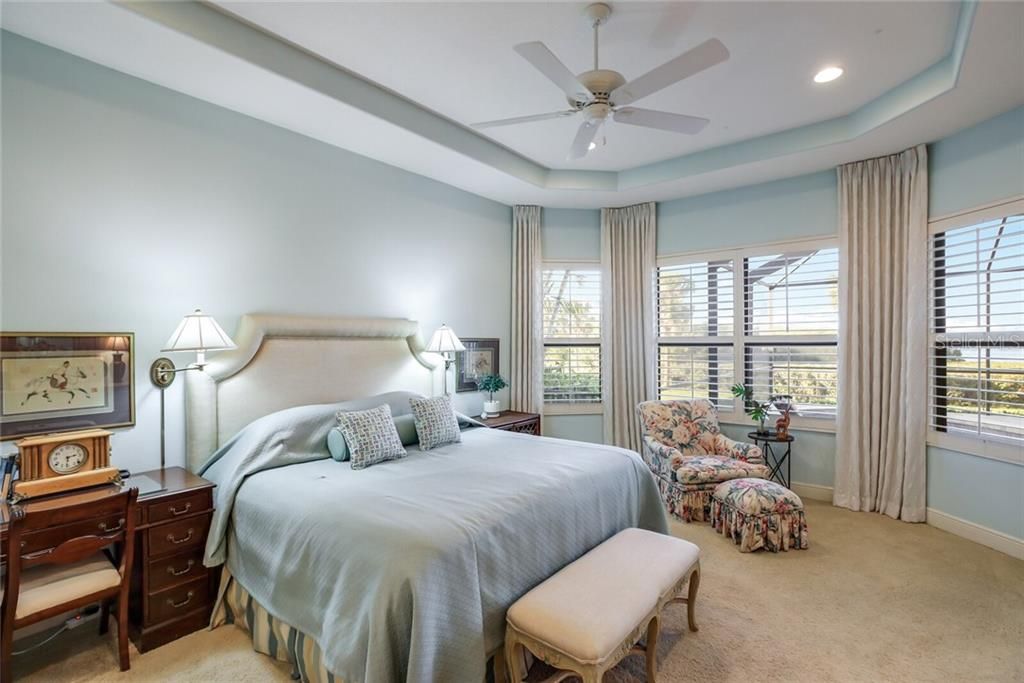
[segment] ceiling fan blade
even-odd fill
[[[586,102],[592,99],[592,94],[560,60],[540,41],[518,44],[514,49],[519,54],[563,91],[570,99],[580,102]]]
[[[611,102],[619,106],[629,104],[724,61],[729,58],[729,51],[718,39],[712,38],[672,60],[621,86],[613,91],[610,96]]]
[[[479,129],[509,125],[560,118],[576,114],[578,110],[573,109],[563,111],[509,118],[482,122],[471,124],[474,128]]]
[[[587,155],[589,148],[602,124],[604,120],[598,119],[589,119],[582,122],[570,149],[569,156],[570,159],[580,159]]]
[[[627,107],[618,110],[613,114],[615,122],[687,134],[697,134],[709,124],[709,119],[653,110]]]

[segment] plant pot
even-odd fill
[[[500,401],[485,401],[483,404],[483,416],[487,417],[499,415],[500,411]]]

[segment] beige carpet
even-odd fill
[[[702,546],[703,577],[698,607],[699,633],[685,631],[685,606],[670,606],[659,646],[661,681],[999,681],[1024,681],[1024,563],[925,525],[908,525],[873,514],[849,512],[809,501],[810,550],[776,554],[741,554],[704,524],[673,524],[673,532]],[[15,658],[16,680],[29,682],[76,681],[289,681],[287,667],[251,651],[245,635],[234,626],[200,632],[141,656],[133,650],[131,672],[118,674],[113,640],[99,640],[90,625],[66,634],[35,652]],[[644,680],[642,657],[628,657],[606,681],[620,683]]]

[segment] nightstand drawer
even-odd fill
[[[147,614],[147,626],[183,616],[210,603],[210,582],[204,571],[204,576],[190,582],[147,596],[148,607]]]
[[[160,525],[147,530],[149,554],[151,558],[171,553],[180,553],[186,550],[204,546],[206,539],[206,535],[209,527],[210,513]]]
[[[205,490],[177,497],[170,500],[165,499],[151,503],[145,506],[147,511],[146,523],[153,524],[182,517],[186,515],[207,511],[212,508],[211,491]]]
[[[181,553],[151,562],[146,573],[148,584],[146,588],[147,594],[156,592],[175,585],[193,580],[206,575],[207,569],[203,564],[204,547],[197,547],[189,552]]]

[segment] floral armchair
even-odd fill
[[[721,433],[716,408],[706,399],[697,399],[689,401],[649,401],[638,404],[637,410],[642,430],[642,457],[656,476],[661,494],[671,514],[685,521],[703,521],[709,518],[712,494],[717,485],[725,481],[741,478],[769,478],[770,470],[765,466],[762,450],[755,445],[731,440]]]

